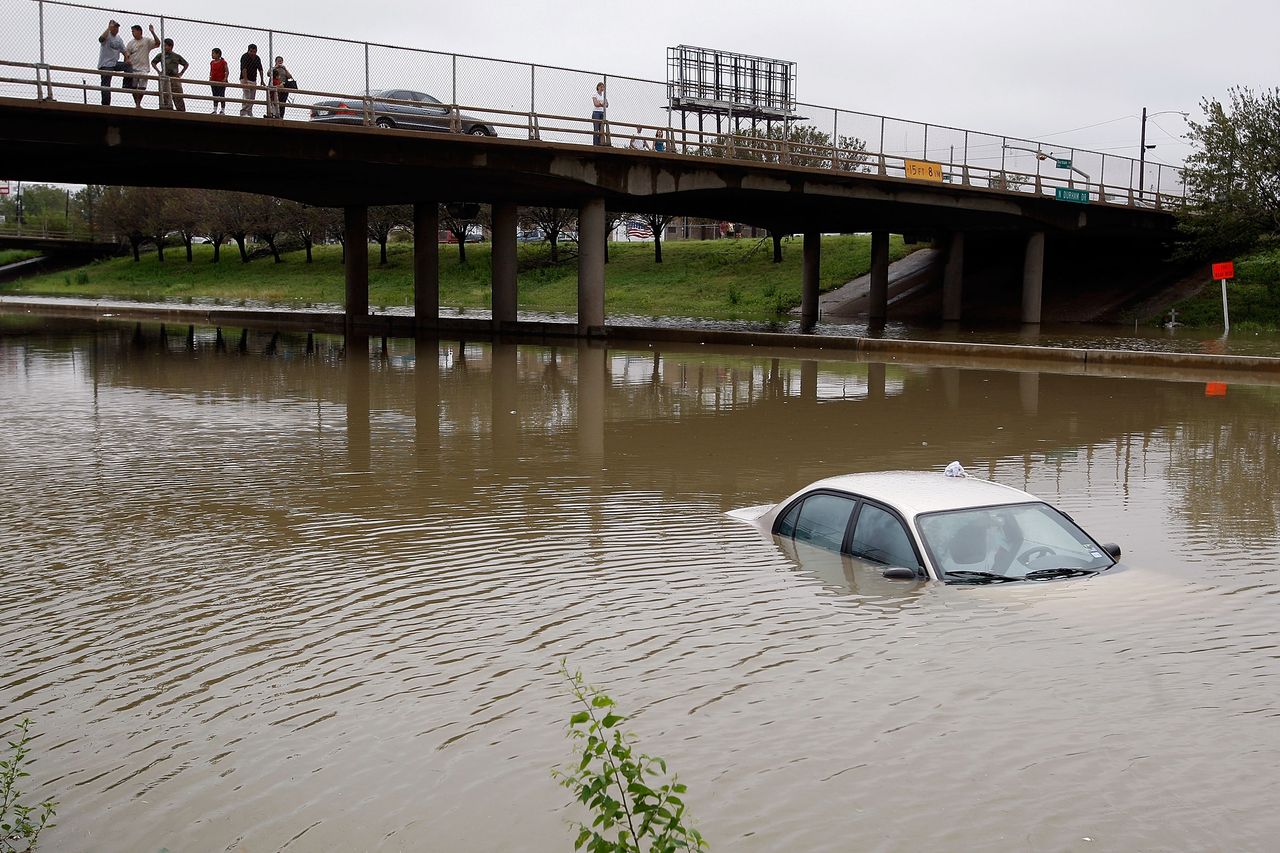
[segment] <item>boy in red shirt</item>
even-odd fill
[[[211,88],[213,99],[213,110],[214,114],[220,113],[225,115],[225,101],[226,83],[228,79],[229,70],[227,61],[222,58],[222,51],[218,48],[214,48],[211,53],[210,76]]]

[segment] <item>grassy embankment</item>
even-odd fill
[[[32,258],[37,257],[40,253],[36,251],[28,250],[0,250],[0,267]]]
[[[771,320],[800,302],[802,244],[798,238],[784,242],[782,264],[772,264],[772,242],[749,239],[663,243],[663,264],[654,263],[652,244],[612,243],[606,273],[606,305],[609,313],[718,319]],[[0,286],[0,293],[146,300],[212,298],[234,303],[245,300],[300,306],[343,302],[344,283],[339,246],[316,247],[314,263],[308,265],[301,251],[286,254],[284,263],[274,264],[269,256],[242,264],[234,247],[224,247],[220,264],[211,264],[212,247],[196,246],[194,263],[187,264],[183,249],[167,248],[164,264],[151,252],[135,264],[129,257],[101,261],[79,269],[24,279]],[[562,248],[561,262],[551,266],[546,244],[519,246],[519,305],[524,310],[574,313],[577,306],[577,267],[572,245]],[[469,244],[466,265],[459,264],[457,246],[440,246],[441,304],[448,307],[484,308],[490,300],[490,245]],[[370,305],[382,308],[412,304],[412,246],[392,244],[387,265],[379,267],[377,245],[370,246]],[[826,291],[869,271],[871,239],[866,236],[822,237],[821,284]],[[909,251],[896,236],[889,252],[895,260]]]
[[[1233,330],[1248,331],[1280,331],[1280,246],[1256,251],[1235,261],[1236,278],[1227,285],[1230,317]],[[1222,322],[1221,287],[1214,282],[1207,285],[1199,294],[1176,305],[1178,321],[1189,327],[1205,327],[1220,326]]]

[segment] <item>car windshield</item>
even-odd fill
[[[1022,503],[924,514],[917,517],[917,524],[926,549],[948,583],[991,583],[1020,580],[1045,580],[1091,574],[1110,568],[1116,562],[1064,514],[1043,503]]]

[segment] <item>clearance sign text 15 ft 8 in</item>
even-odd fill
[[[906,159],[904,163],[905,175],[908,179],[944,182],[944,171],[941,164],[928,161]]]

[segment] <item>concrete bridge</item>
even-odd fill
[[[1171,211],[1090,198],[1088,203],[1066,203],[1049,196],[959,183],[930,183],[885,174],[667,152],[663,153],[542,141],[277,121],[0,98],[0,143],[26,180],[233,190],[268,194],[316,205],[345,208],[347,242],[347,321],[361,325],[368,316],[366,221],[368,205],[415,204],[415,233],[437,234],[437,202],[468,199],[493,204],[493,321],[497,328],[516,321],[516,206],[549,205],[577,208],[579,215],[579,332],[598,335],[604,327],[605,209],[698,216],[753,223],[785,233],[804,233],[802,326],[807,329],[817,321],[820,233],[859,231],[874,235],[870,319],[885,320],[887,305],[888,238],[891,232],[925,235],[941,241],[948,253],[943,290],[943,320],[961,320],[965,234],[1001,232],[1022,239],[1026,254],[1020,291],[1022,322],[1040,323],[1046,237],[1052,233],[1084,238],[1159,241],[1174,225]],[[431,327],[438,319],[437,245],[434,239],[415,242],[415,305],[419,324]]]

